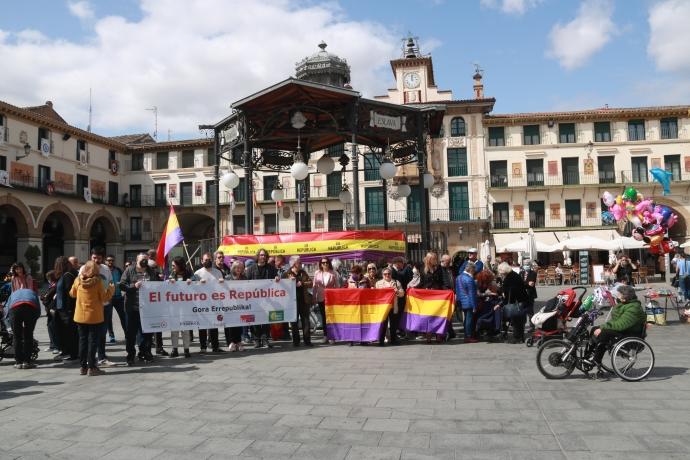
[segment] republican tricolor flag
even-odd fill
[[[379,340],[382,331],[384,321],[386,321],[392,308],[396,292],[392,289],[325,289],[325,304],[327,324],[327,335],[329,339],[337,341],[364,342],[371,342]]]
[[[166,259],[171,249],[184,240],[180,226],[173,207],[171,204],[170,209],[170,213],[165,227],[162,234],[160,242],[157,249],[156,262],[161,269],[166,266]]]
[[[406,331],[424,333],[431,333],[441,335],[445,334],[451,321],[454,310],[455,297],[453,290],[430,290],[410,288],[407,292],[406,304],[401,321],[402,326]]]

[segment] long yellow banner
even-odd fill
[[[399,253],[405,253],[405,242],[392,240],[342,240],[334,241],[329,241],[292,242],[276,243],[266,243],[222,245],[218,249],[226,254],[230,254],[240,256],[255,256],[257,251],[262,248],[266,249],[271,255],[329,254],[332,253],[339,253],[351,251],[381,251]]]

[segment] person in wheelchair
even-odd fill
[[[626,336],[636,336],[641,337],[646,327],[646,313],[641,303],[637,298],[636,293],[633,287],[628,285],[620,285],[612,292],[617,304],[612,308],[610,320],[599,326],[592,329],[591,334],[591,339],[596,346],[593,357],[594,364],[600,365],[607,348]]]

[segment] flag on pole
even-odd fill
[[[162,268],[166,266],[165,259],[174,246],[175,246],[184,240],[183,235],[173,207],[171,204],[169,217],[162,233],[160,242],[157,249],[156,260],[158,266]]]

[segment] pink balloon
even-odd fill
[[[626,212],[624,207],[623,206],[619,204],[615,204],[615,205],[611,207],[611,211],[614,216],[614,218],[618,221],[622,220],[625,216]]]
[[[678,220],[678,215],[676,214],[672,214],[668,219],[666,225],[667,229],[670,229]]]
[[[653,203],[652,200],[646,199],[641,201],[635,206],[636,212],[641,213],[645,211],[652,211],[653,207],[652,206]]]

